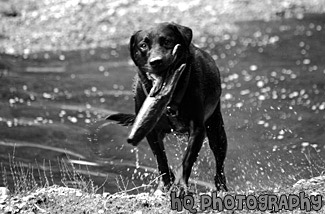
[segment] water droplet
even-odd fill
[[[99,66],[98,69],[101,73],[102,72],[105,70],[105,67],[103,66]]]
[[[242,104],[244,103],[240,102],[235,105],[235,106],[239,108],[240,108],[244,105]]]
[[[11,105],[12,105],[16,102],[15,99],[11,99],[13,98],[9,99],[10,106]]]
[[[311,144],[312,147],[316,149],[318,146],[317,144]]]
[[[93,55],[97,52],[93,49],[89,51],[90,56],[91,55]]]
[[[311,60],[309,59],[304,59],[303,62],[303,64],[307,65],[311,63]]]
[[[316,29],[317,31],[321,31],[322,30],[322,26],[321,25],[317,25]]]
[[[69,120],[73,123],[77,123],[78,119],[76,117],[68,116],[68,120]]]
[[[136,162],[135,164],[137,169],[140,167],[139,160],[139,152],[138,148],[135,148]]]
[[[315,24],[314,23],[310,23],[309,26],[309,28],[314,29],[315,28]]]
[[[266,99],[265,95],[260,95],[259,94],[258,99],[262,101]]]
[[[59,117],[64,117],[62,116],[66,115],[66,111],[62,110],[61,110],[59,114]]]
[[[239,93],[242,95],[246,95],[250,93],[250,90],[248,89],[244,90],[243,90]]]
[[[269,43],[272,44],[273,44],[279,41],[279,37],[277,36],[272,36],[271,38],[270,36]]]
[[[44,91],[43,96],[45,99],[49,99],[52,98],[51,94],[47,93],[46,94]]]
[[[306,147],[310,145],[310,143],[308,142],[302,142],[301,145],[302,147]]]
[[[291,98],[291,99],[298,96],[300,94],[296,91],[293,92],[289,94],[289,98]]]
[[[226,94],[225,95],[225,99],[228,100],[232,99],[233,98],[232,94],[228,93]]]
[[[261,88],[264,86],[264,82],[262,81],[258,81],[257,84],[258,87]]]
[[[12,121],[7,121],[7,123],[6,121],[7,125],[9,128],[12,127],[13,123]]]
[[[97,88],[96,87],[92,87],[91,90],[92,92],[96,92],[97,90]]]
[[[256,71],[258,68],[258,66],[256,65],[251,65],[250,68],[251,71]]]

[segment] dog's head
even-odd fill
[[[142,71],[149,75],[153,74],[157,76],[164,76],[167,71],[176,63],[181,61],[187,57],[192,38],[192,31],[190,28],[173,23],[161,23],[147,30],[141,30],[137,32],[131,37],[130,42],[130,51],[131,57],[137,67]],[[175,49],[177,49],[177,59],[175,59]],[[174,47],[178,44],[180,45],[176,48]]]

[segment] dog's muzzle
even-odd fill
[[[158,75],[154,73],[150,73],[148,72],[146,73],[149,80],[151,80],[156,87],[154,89],[153,93],[149,93],[152,95],[150,96],[156,96],[166,84],[166,80],[168,77],[169,76],[173,74],[170,72],[175,72],[176,68],[177,69],[175,64],[177,64],[177,60],[179,57],[177,54],[180,46],[181,46],[180,44],[176,44],[173,49],[172,54],[173,59],[172,60],[171,64],[167,70],[168,71],[160,75]],[[151,60],[154,61],[159,60],[155,58]]]

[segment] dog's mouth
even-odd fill
[[[161,81],[157,80],[154,85],[149,94],[146,98],[141,107],[135,119],[131,130],[128,138],[128,142],[135,146],[154,128],[158,121],[164,113],[173,96],[175,90],[180,77],[185,69],[186,65],[185,63],[180,65],[177,69],[173,71],[172,75],[167,77],[164,83],[161,83]],[[157,91],[158,90],[157,94],[153,94]]]
[[[149,94],[149,95],[154,97],[155,96],[165,87],[166,87],[169,81],[168,81],[173,75],[173,71],[174,73],[177,68],[178,60],[180,58],[178,52],[179,52],[180,44],[178,44],[173,48],[172,55],[172,59],[170,65],[169,67],[168,65],[167,71],[160,74],[150,73],[148,71],[147,75],[148,79],[149,79],[153,82],[153,86]]]

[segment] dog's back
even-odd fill
[[[197,94],[201,97],[205,115],[205,120],[209,118],[215,109],[219,101],[221,94],[221,86],[220,75],[218,67],[213,59],[208,53],[203,50],[192,44],[191,43],[190,50],[191,59],[188,60],[189,64],[188,66],[190,69],[191,77],[189,78],[188,89],[182,104],[187,110],[193,101],[193,94]]]

